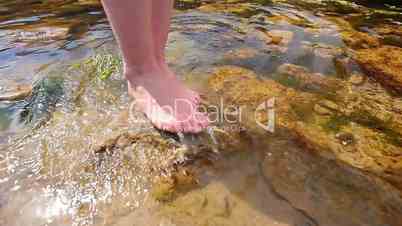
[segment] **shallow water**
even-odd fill
[[[284,1],[263,5],[257,3],[242,5],[228,4],[220,8],[213,4],[178,4],[173,20],[167,52],[169,63],[183,80],[195,89],[205,93],[212,101],[220,96],[208,84],[208,80],[215,69],[228,65],[240,67],[253,71],[261,83],[272,81],[295,92],[294,97],[296,103],[300,95],[333,102],[341,107],[355,109],[359,106],[341,104],[357,92],[378,115],[365,118],[328,116],[329,122],[316,115],[327,114],[332,105],[325,105],[323,109],[310,104],[292,106],[304,128],[296,131],[305,136],[318,136],[323,133],[310,134],[323,119],[330,148],[335,146],[341,154],[314,151],[326,145],[326,140],[312,148],[306,139],[294,139],[292,128],[278,122],[275,134],[262,133],[256,128],[246,126],[245,132],[226,128],[220,124],[216,125],[218,135],[187,136],[182,139],[155,131],[140,114],[129,114],[130,103],[126,91],[126,86],[117,70],[106,80],[101,80],[87,65],[86,58],[101,54],[118,55],[112,35],[99,4],[83,1],[79,3],[47,3],[29,2],[29,10],[18,10],[18,1],[0,2],[0,92],[17,85],[34,83],[39,91],[34,91],[33,97],[18,101],[2,101],[0,105],[0,225],[257,225],[353,225],[392,226],[402,225],[401,168],[389,169],[384,175],[376,165],[370,168],[368,157],[386,155],[391,160],[400,161],[402,98],[366,75],[354,60],[345,68],[338,65],[339,60],[348,59],[356,50],[341,34],[351,28],[373,35],[384,25],[399,28],[402,21],[399,7],[388,6],[323,5],[310,1]],[[379,150],[386,153],[364,153],[360,160],[349,160],[356,158],[354,145],[364,145],[364,138],[375,150],[377,143],[387,147]],[[175,188],[154,192],[165,184],[158,181],[161,175],[169,178],[173,173]],[[279,69],[286,64],[300,65],[308,69]],[[112,139],[130,132],[129,141]],[[393,116],[389,124],[381,121],[390,111]],[[361,77],[355,81],[350,78],[349,70]],[[401,47],[395,36],[391,45]],[[176,172],[184,173],[183,179],[177,178]],[[276,114],[283,113],[281,106]],[[280,102],[283,106],[292,103]]]

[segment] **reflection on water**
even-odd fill
[[[174,17],[167,51],[170,64],[187,83],[205,92],[212,103],[216,95],[238,104],[251,105],[272,95],[278,97],[278,128],[275,134],[262,133],[245,121],[245,131],[223,131],[218,128],[216,144],[206,135],[180,138],[156,131],[144,120],[136,124],[128,113],[129,100],[125,83],[117,72],[106,81],[99,79],[86,58],[95,54],[118,54],[109,28],[98,1],[24,1],[25,9],[19,9],[20,1],[0,1],[0,95],[9,92],[9,87],[32,83],[32,93],[27,97],[0,102],[0,225],[277,225],[400,225],[402,213],[400,159],[402,118],[401,97],[388,90],[396,87],[367,76],[355,58],[356,52],[371,48],[376,50],[385,44],[397,48],[402,47],[401,15],[399,7],[358,5],[343,1],[281,1],[271,4],[267,1],[234,1],[230,3],[213,2],[208,4],[181,2]],[[139,113],[133,119],[144,119]],[[217,75],[213,83],[208,79]]]
[[[75,59],[85,56],[92,46],[96,46],[106,40],[111,40],[110,28],[105,23],[105,19],[99,4],[88,5],[75,3],[73,4],[61,1],[58,3],[52,1],[48,2],[34,1],[5,1],[0,4],[2,11],[0,18],[0,65],[1,81],[7,84],[10,77],[15,81],[29,83],[34,80],[33,76],[45,66],[63,59]],[[21,8],[21,3],[25,6]]]

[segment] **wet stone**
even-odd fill
[[[68,38],[70,30],[70,28],[68,27],[38,27],[36,28],[26,29],[23,31],[19,32],[14,36],[16,36],[16,40],[22,42],[45,42],[59,40]]]
[[[318,103],[318,104],[323,107],[333,111],[338,111],[339,109],[338,105],[334,102],[329,100],[323,100]]]
[[[268,32],[267,30],[267,34],[271,39],[271,43],[275,45],[288,46],[292,41],[294,36],[293,32],[284,30],[269,30]]]
[[[320,73],[313,73],[307,68],[299,65],[289,64],[281,64],[277,69],[277,73],[291,77],[295,81],[291,83],[293,83],[300,88],[304,90],[312,91],[316,91],[322,89],[331,89],[339,85],[339,81],[336,79],[327,77]]]
[[[337,133],[335,136],[337,140],[338,139],[341,143],[341,144],[345,146],[355,143],[355,139],[352,133],[348,133],[342,132],[341,133]]]
[[[382,38],[382,42],[386,45],[391,45],[395,46],[400,47],[402,48],[402,36],[392,35],[387,35]]]
[[[364,49],[377,47],[380,45],[379,40],[375,37],[371,35],[365,33],[352,30],[349,30],[342,33],[342,37],[346,45],[354,49]]]
[[[374,28],[374,31],[378,33],[381,37],[381,42],[386,45],[391,45],[399,47],[402,47],[402,30],[400,25],[395,25],[386,24],[382,25],[379,25]]]
[[[337,76],[343,78],[347,78],[353,74],[353,73],[357,73],[360,72],[360,68],[358,64],[351,58],[349,57],[345,57],[339,56],[341,57],[335,57],[333,60],[333,64],[334,64]]]
[[[176,0],[175,3],[174,7],[177,9],[183,10],[197,8],[197,7],[201,6],[202,2],[199,0]]]
[[[257,49],[251,48],[240,48],[242,49],[230,50],[229,52],[225,53],[224,58],[227,60],[233,61],[238,60],[243,60],[252,59],[256,57],[259,53]]]
[[[318,104],[317,103],[314,107],[314,110],[317,114],[322,115],[332,115],[333,113],[333,111]]]
[[[315,44],[313,45],[304,45],[303,48],[306,52],[309,52],[313,54],[317,57],[319,57],[325,59],[332,59],[337,56],[341,55],[343,52],[342,50],[336,47],[328,45],[322,44]]]
[[[78,3],[81,5],[87,6],[98,7],[102,7],[101,4],[100,0],[78,0]]]
[[[228,13],[241,17],[248,18],[258,14],[258,10],[250,4],[243,1],[236,1],[229,5],[229,4],[222,2],[218,2],[210,4],[205,4],[197,8],[199,10],[203,12],[215,12]]]
[[[370,76],[376,79],[380,83],[394,92],[401,94],[402,92],[402,49],[397,47],[389,46],[385,46],[378,48],[361,50],[357,51],[356,57],[356,61],[360,64],[365,72]]]
[[[171,200],[175,192],[175,184],[173,180],[174,179],[168,178],[162,178],[164,179],[160,179],[153,184],[151,194],[154,199],[161,202],[165,202]]]
[[[317,225],[398,225],[401,220],[400,212],[402,207],[400,193],[395,188],[375,177],[369,176],[353,168],[349,167],[330,158],[323,158],[311,152],[305,150],[309,148],[305,146],[289,148],[284,145],[285,141],[273,140],[267,150],[278,154],[265,159],[262,165],[263,169],[263,174],[272,186],[275,191],[299,209],[316,221]],[[344,146],[337,141],[339,145],[344,149],[353,147],[353,145]],[[353,153],[348,152],[345,154],[352,155]],[[286,155],[282,150],[287,150]]]
[[[349,82],[352,84],[357,86],[363,84],[365,80],[363,75],[355,73],[354,74],[353,73],[349,79]]]
[[[1,92],[0,95],[0,101],[15,101],[24,99],[31,95],[33,87],[29,85],[19,85],[13,88],[9,89],[8,88],[5,92]]]

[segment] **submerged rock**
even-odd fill
[[[23,42],[49,42],[57,40],[63,40],[68,38],[70,34],[70,27],[42,27],[38,26],[38,27],[27,28],[20,32],[15,35],[16,37],[15,36],[16,41]]]
[[[228,2],[218,2],[204,5],[199,7],[198,10],[202,11],[203,12],[215,12],[228,13],[236,15],[242,17],[248,18],[252,16],[257,14],[259,11],[252,4],[239,0],[240,1]]]
[[[258,148],[264,161],[260,164],[267,181],[281,197],[287,200],[297,209],[316,220],[321,225],[370,225],[374,222],[379,225],[392,225],[401,220],[402,206],[401,194],[402,188],[401,159],[400,144],[387,140],[393,131],[387,123],[377,127],[373,126],[368,123],[379,123],[373,118],[360,119],[365,116],[358,106],[353,107],[352,112],[348,112],[346,106],[357,101],[352,98],[344,97],[355,93],[370,96],[370,89],[364,90],[359,86],[355,86],[357,90],[347,91],[349,86],[341,87],[334,100],[324,99],[318,94],[297,91],[292,87],[286,87],[271,79],[260,80],[252,71],[242,68],[232,66],[216,67],[209,80],[209,86],[221,96],[230,104],[238,105],[252,112],[257,109],[262,101],[275,97],[275,131],[272,135],[259,127],[254,118],[243,121],[246,129],[256,136],[259,141],[265,143]],[[314,111],[315,106],[325,110],[325,115]],[[384,107],[389,105],[393,98],[384,100]],[[367,202],[373,207],[367,216]],[[362,97],[365,104],[372,103],[369,99]],[[387,95],[384,91],[379,90],[380,95]],[[297,67],[299,73],[305,71]],[[348,217],[353,210],[353,217]]]
[[[366,33],[360,32],[351,29],[341,33],[343,39],[346,45],[354,49],[364,49],[376,47],[379,47],[380,44],[378,39],[375,37]]]
[[[378,104],[378,97],[373,99],[366,99],[372,96],[370,89],[353,92],[347,91],[348,87],[346,86],[337,91],[334,97],[337,102],[322,99],[319,94],[308,93],[296,90],[292,87],[286,87],[272,80],[260,80],[250,71],[236,67],[223,67],[217,69],[210,79],[210,86],[220,94],[226,101],[249,108],[254,109],[262,102],[271,98],[276,97],[276,130],[285,129],[289,131],[287,135],[289,139],[294,140],[305,145],[308,149],[313,150],[324,156],[332,156],[350,165],[373,173],[385,179],[402,190],[402,181],[400,152],[402,145],[399,126],[402,121],[402,114],[394,112],[395,116],[389,124],[386,118],[380,119],[372,114],[383,108],[389,109],[385,112],[393,111],[390,107],[393,102],[392,97],[384,97],[384,102]],[[341,132],[353,134],[353,142],[345,146],[336,135]],[[253,121],[245,126],[257,127]],[[369,111],[363,106],[374,104]],[[351,96],[361,94],[360,98],[356,99]],[[385,91],[380,91],[381,95],[386,96]],[[299,74],[304,71],[298,67]],[[289,137],[291,133],[293,137]]]
[[[225,52],[224,59],[230,61],[249,60],[258,57],[259,52],[257,49],[253,48],[242,48],[240,49],[232,50],[226,53]]]
[[[0,101],[15,101],[22,100],[26,98],[31,95],[33,87],[29,85],[18,85],[17,87],[10,89],[8,89],[5,93],[1,93],[0,96]]]
[[[334,160],[323,158],[310,151],[306,147],[302,145],[298,147],[292,146],[291,141],[283,139],[271,140],[267,148],[271,154],[265,157],[261,164],[262,174],[266,177],[266,182],[270,184],[277,193],[292,204],[296,208],[311,216],[317,223],[317,225],[348,225],[352,226],[359,225],[369,226],[374,225],[399,225],[402,220],[402,200],[399,191],[380,179],[373,177]]]
[[[318,73],[314,73],[310,72],[310,70],[305,67],[299,65],[289,64],[283,64],[278,67],[277,72],[279,75],[291,76],[287,78],[280,77],[278,81],[285,85],[290,85],[294,88],[300,88],[306,91],[318,91],[334,89],[339,85],[340,81],[334,78],[327,77],[322,74]]]
[[[323,101],[319,101],[315,106],[314,104],[314,110],[317,114],[324,115],[334,115],[338,110],[339,112],[339,108],[337,104],[331,101],[327,100],[321,100]]]
[[[25,126],[35,127],[41,125],[48,120],[54,110],[61,99],[63,94],[63,79],[59,77],[53,77],[49,76],[39,80],[32,85],[21,85],[14,88],[8,89],[5,93],[0,95],[0,101],[4,101],[0,107],[0,114],[5,114],[0,121],[2,129],[16,130]]]
[[[313,44],[307,45],[303,45],[303,49],[308,53],[314,54],[317,57],[324,59],[324,60],[327,59],[327,61],[331,61],[336,57],[342,55],[343,51],[339,48],[332,46],[323,44],[319,44],[315,43]]]
[[[374,28],[374,31],[378,33],[381,37],[381,42],[386,45],[391,45],[396,46],[402,48],[402,31],[401,26],[395,25],[379,25]]]
[[[50,114],[62,98],[63,92],[63,84],[64,80],[60,77],[47,77],[41,80],[40,80],[33,85],[32,95],[27,99],[20,103],[16,103],[21,106],[20,120],[29,123],[34,123],[34,124],[43,122],[43,120],[50,116]]]
[[[332,115],[333,113],[332,111],[326,108],[321,106],[322,105],[317,104],[315,105],[314,106],[314,110],[317,114],[324,115]]]
[[[305,54],[306,62],[312,70],[326,74],[332,74],[335,68],[336,72],[338,64],[333,62],[341,60],[346,61],[344,67],[345,67],[344,71],[340,71],[338,74],[339,77],[345,76],[344,75],[348,69],[347,61],[345,60],[348,58],[343,58],[344,52],[341,48],[334,46],[321,43],[317,43],[303,42],[302,49]]]
[[[366,71],[368,75],[374,78],[383,85],[389,88],[393,91],[400,94],[402,93],[402,49],[400,48],[389,46],[382,46],[384,47],[369,49],[361,50],[357,51],[356,60],[362,67]]]
[[[100,0],[78,0],[78,4],[86,6],[101,7],[102,7],[101,2]]]
[[[355,141],[354,137],[352,133],[338,133],[334,136],[344,145],[346,145],[353,144]]]
[[[271,43],[277,45],[287,46],[292,42],[294,34],[292,33],[294,32],[283,30],[269,30],[268,32],[267,30],[267,35],[272,39]]]
[[[177,9],[181,9],[181,10],[197,8],[197,7],[201,6],[202,2],[201,0],[176,0],[175,3],[174,7]]]
[[[161,176],[156,178],[153,183],[152,188],[151,194],[153,198],[157,201],[162,202],[166,202],[171,201],[181,193],[198,187],[197,177],[191,173],[188,169],[184,168],[182,169],[177,169],[169,171],[169,176]]]
[[[362,85],[360,84],[364,83],[365,79],[363,75],[361,74],[360,74],[355,73],[351,75],[349,79],[349,82],[354,85]]]

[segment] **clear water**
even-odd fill
[[[152,193],[154,180],[169,162],[180,155],[180,148],[164,152],[146,142],[137,145],[134,152],[127,149],[101,154],[92,152],[109,138],[128,131],[150,131],[156,138],[161,136],[147,123],[133,125],[128,116],[129,100],[124,82],[117,73],[106,81],[95,81],[85,72],[70,67],[100,52],[117,53],[111,31],[99,4],[57,3],[39,3],[35,1],[24,1],[25,7],[21,10],[20,1],[0,1],[0,91],[19,84],[30,84],[48,77],[63,78],[63,91],[58,100],[46,99],[44,104],[52,105],[51,112],[43,113],[44,117],[38,119],[39,125],[25,124],[18,120],[23,103],[0,102],[0,226],[39,225],[235,225],[352,225],[393,226],[402,225],[402,200],[399,190],[380,178],[329,158],[319,156],[287,138],[285,130],[272,137],[258,135],[234,137],[225,142],[239,144],[231,151],[224,147],[219,153],[207,154],[190,166],[198,181],[196,186],[180,191],[171,202],[156,202]],[[205,78],[212,68],[224,65],[236,65],[252,70],[262,79],[273,79],[287,86],[295,86],[292,82],[275,74],[278,65],[287,63],[305,66],[312,72],[324,74],[329,77],[342,78],[333,60],[307,52],[310,46],[329,46],[331,50],[350,50],[340,35],[344,28],[335,19],[345,16],[329,5],[318,7],[310,1],[284,1],[270,5],[253,4],[254,13],[247,15],[204,11],[199,9],[177,10],[173,19],[167,52],[170,64],[190,86],[206,91]],[[402,22],[401,15],[380,19],[357,13],[352,22],[354,29],[373,34],[377,25],[388,24],[399,27]],[[268,44],[261,34],[262,30],[284,30],[293,32],[293,37],[285,50]],[[305,91],[331,97],[333,90],[320,87],[294,87],[300,92]],[[390,103],[401,104],[401,97],[384,94]],[[387,93],[374,82],[367,87]],[[386,10],[399,13],[398,8],[387,6]],[[183,145],[165,138],[178,147]],[[384,9],[384,5],[371,7]]]

